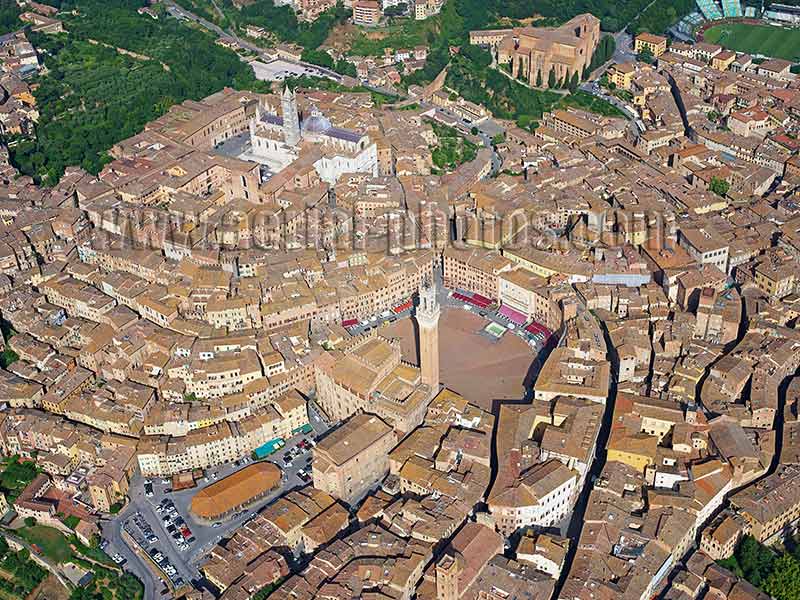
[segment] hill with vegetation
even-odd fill
[[[69,165],[78,165],[96,174],[109,159],[105,153],[113,144],[140,131],[147,122],[160,116],[174,104],[189,99],[200,99],[227,86],[255,89],[264,85],[255,80],[252,70],[233,52],[217,45],[214,36],[170,18],[153,19],[136,13],[142,3],[134,0],[76,0],[68,6],[74,13],[62,13],[68,32],[57,35],[30,35],[31,41],[44,57],[47,73],[31,83],[39,84],[35,94],[40,115],[35,139],[12,140],[12,159],[19,170],[46,184],[54,184]],[[116,48],[135,53],[136,57],[120,53]]]

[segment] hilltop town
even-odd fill
[[[375,60],[330,57],[348,76],[290,55],[234,57],[228,34],[210,42],[216,66],[232,59],[230,86],[160,103],[137,128],[108,105],[91,109],[96,122],[125,122],[124,130],[86,140],[54,135],[85,106],[51,79],[70,80],[69,52],[159,74],[171,86],[180,69],[157,47],[150,53],[82,35],[80,15],[26,1],[17,16],[25,26],[0,37],[0,489],[0,594],[5,598],[247,600],[393,600],[786,599],[799,582],[800,454],[800,83],[792,60],[748,55],[705,40],[603,31],[604,20],[585,12],[548,25],[520,22],[471,30],[436,78],[414,81],[433,48],[408,49],[407,72],[390,78]],[[187,27],[177,22],[189,12],[169,2],[131,11],[149,27]],[[388,7],[360,0],[349,7],[357,25],[377,27]],[[745,18],[739,2],[698,3],[709,22]],[[300,2],[295,9],[305,22],[323,18],[336,4]],[[474,88],[487,73],[507,83],[482,104]],[[413,20],[435,19],[449,4],[417,1]],[[46,153],[60,142],[84,146],[79,162]],[[507,103],[534,97],[541,114]],[[308,74],[291,78],[273,65],[280,61]]]

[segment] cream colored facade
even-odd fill
[[[144,476],[166,476],[197,469],[203,469],[234,461],[248,455],[258,447],[275,438],[287,438],[291,436],[291,430],[288,422],[280,417],[274,409],[263,414],[249,417],[237,423],[222,423],[194,431],[181,438],[143,437],[141,441],[138,456],[139,467]]]
[[[667,38],[645,32],[636,36],[634,50],[638,54],[647,49],[655,59],[657,58],[667,51]]]

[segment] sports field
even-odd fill
[[[767,25],[756,25],[741,23],[715,25],[704,32],[704,41],[719,44],[729,49],[750,54],[757,54],[784,59],[795,62],[800,61],[800,29],[790,29]]]

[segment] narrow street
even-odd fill
[[[580,493],[572,514],[565,536],[571,540],[560,577],[556,583],[553,598],[558,598],[569,574],[571,566],[576,554],[583,527],[585,514],[589,498],[595,479],[601,475],[606,462],[607,453],[606,448],[610,434],[617,391],[618,370],[614,366],[613,360],[609,385],[609,392],[601,425],[596,444],[595,454],[584,487]],[[613,350],[613,346],[605,326],[601,320],[600,325],[603,331],[607,348]]]

